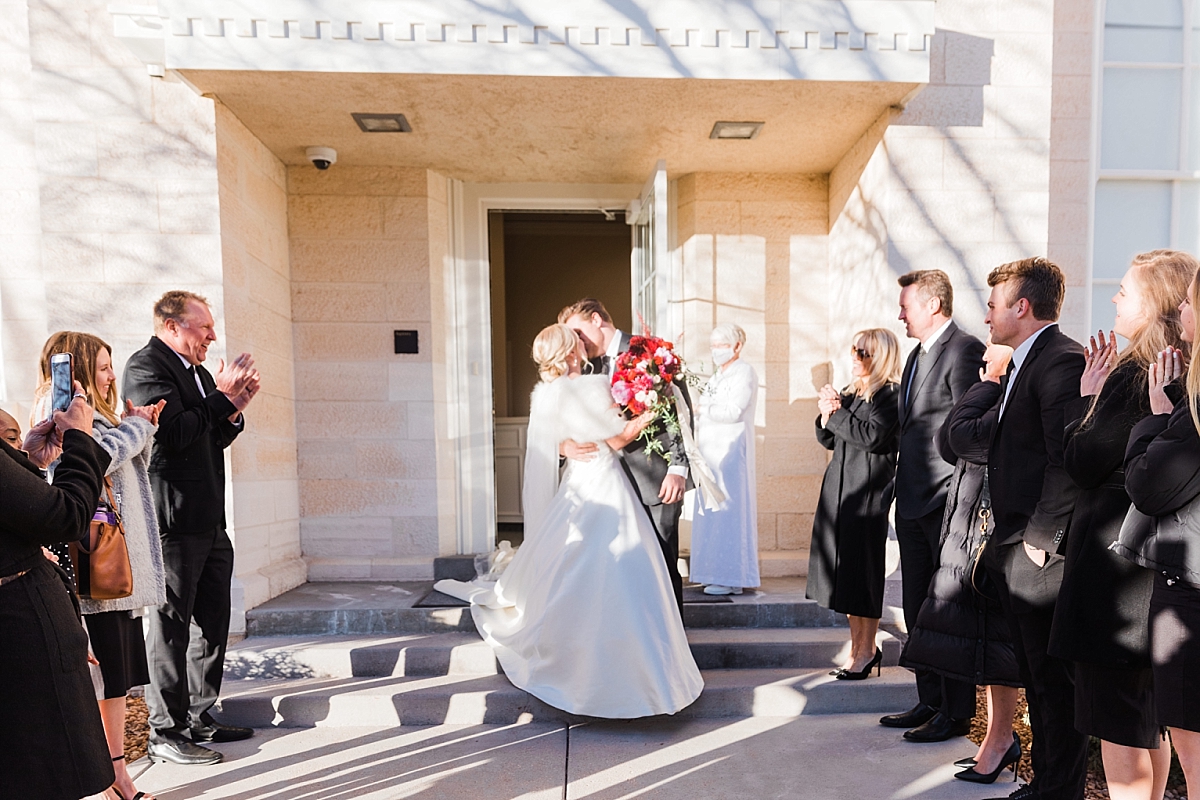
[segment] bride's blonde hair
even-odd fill
[[[553,324],[543,329],[535,338],[532,348],[532,357],[538,367],[539,374],[543,382],[550,382],[567,373],[569,369],[569,361],[575,352],[578,344],[578,337],[573,329],[563,324]]]

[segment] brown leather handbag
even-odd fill
[[[114,600],[130,596],[133,592],[133,576],[127,547],[125,531],[113,492],[111,479],[106,477],[105,484],[109,508],[99,507],[90,524],[87,538],[69,546],[70,554],[75,570],[78,594],[84,598],[95,600]]]

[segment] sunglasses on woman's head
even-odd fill
[[[872,354],[866,350],[855,346],[851,346],[851,352],[860,360],[864,361],[872,359]]]

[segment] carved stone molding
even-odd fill
[[[163,0],[157,5],[110,5],[116,33],[146,62],[176,69],[218,69],[642,77],[687,77],[768,80],[866,80],[927,82],[930,47],[934,29],[934,0],[741,0],[719,4],[706,0],[637,0],[621,3],[592,0],[509,0],[490,7],[468,0],[380,2],[376,0]]]

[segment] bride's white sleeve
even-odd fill
[[[528,430],[522,494],[522,506],[524,535],[526,542],[536,533],[557,490],[559,477],[559,446],[561,441],[558,410],[553,398],[559,394],[554,384],[538,384],[532,395]]]

